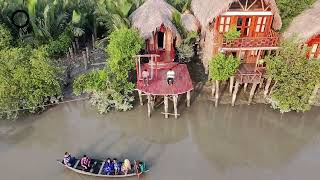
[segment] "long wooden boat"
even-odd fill
[[[129,177],[138,176],[149,171],[149,169],[147,169],[143,172],[137,173],[133,171],[129,172],[128,174],[124,174],[121,172],[120,172],[121,174],[114,175],[106,175],[101,172],[103,172],[103,168],[105,164],[105,161],[92,159],[92,169],[91,167],[90,171],[84,171],[80,164],[80,159],[76,159],[75,162],[75,163],[72,167],[68,166],[63,163],[63,160],[57,160],[58,163],[66,168],[71,170],[77,173],[85,175],[97,177],[114,178],[118,178]]]

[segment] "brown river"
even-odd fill
[[[81,175],[66,170],[58,165],[55,160],[62,157],[64,152],[68,151],[75,155],[80,155],[84,153],[95,158],[113,157],[145,160],[152,170],[141,179],[148,180],[279,180],[314,180],[320,177],[320,109],[315,108],[306,114],[290,113],[282,115],[265,105],[240,106],[234,107],[227,105],[216,108],[211,103],[198,101],[192,104],[192,108],[187,109],[182,105],[179,110],[183,115],[178,119],[164,119],[160,113],[162,109],[157,110],[149,120],[146,115],[146,107],[137,107],[133,111],[121,113],[111,113],[107,115],[98,115],[95,110],[86,103],[80,102],[65,104],[54,107],[40,115],[34,116],[18,122],[0,122],[0,180],[96,180],[100,179]]]

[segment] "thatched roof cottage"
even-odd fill
[[[320,58],[320,0],[317,0],[310,9],[305,10],[305,11],[295,18],[288,28],[284,34],[284,38],[288,38],[292,36],[296,36],[307,45],[310,49],[310,51],[308,55],[310,58]]]
[[[192,0],[191,8],[194,14],[200,22],[202,28],[201,32],[202,40],[201,44],[203,51],[203,63],[206,68],[208,60],[215,54],[221,51],[232,51],[232,53],[236,53],[244,62],[251,63],[255,63],[259,56],[257,52],[258,49],[268,50],[272,49],[277,45],[278,39],[272,39],[267,37],[277,38],[272,30],[278,30],[281,28],[282,24],[281,18],[275,0]],[[228,32],[234,25],[237,30],[241,32],[241,40],[232,42],[228,44],[224,44],[224,33]],[[266,37],[261,41],[256,38]],[[247,51],[239,52],[240,49]],[[253,57],[249,57],[252,53]]]
[[[164,0],[146,0],[142,6],[141,6],[129,16],[132,23],[132,27],[137,28],[140,32],[141,36],[146,40],[146,50],[150,53],[158,54],[162,57],[160,59],[164,61],[173,61],[175,56],[175,52],[174,47],[181,41],[181,37],[176,27],[172,22],[172,14],[177,10],[169,4]]]

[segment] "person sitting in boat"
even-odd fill
[[[175,72],[171,69],[167,72],[167,81],[168,85],[172,86],[173,85],[175,76]]]
[[[131,171],[131,164],[129,160],[127,159],[125,159],[123,163],[121,168],[123,173],[126,175]]]
[[[86,171],[90,169],[90,165],[91,161],[90,158],[85,155],[84,154],[80,161],[80,164],[84,169]]]
[[[149,84],[149,77],[150,75],[148,71],[146,70],[148,69],[144,69],[143,73],[142,71],[143,83],[144,81],[144,86],[148,86]]]
[[[121,170],[121,164],[119,163],[118,162],[116,158],[114,158],[113,161],[113,163],[115,175],[119,174],[119,173]]]
[[[138,174],[142,171],[140,171],[139,162],[135,160],[134,159],[134,163],[132,164],[134,164],[133,168],[136,174]]]
[[[63,158],[63,163],[68,166],[72,166],[74,162],[74,160],[75,158],[71,156],[71,154],[67,152],[65,152],[64,159]]]
[[[139,168],[141,173],[143,173],[146,169],[144,162],[139,162]]]
[[[106,158],[108,159],[105,161],[104,169],[104,173],[107,175],[109,175],[113,173],[114,171],[114,166],[113,161],[112,163],[110,158]]]

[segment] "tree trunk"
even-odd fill
[[[219,82],[217,79],[215,82],[216,88],[215,101],[215,107],[218,107],[219,93]]]
[[[277,80],[274,85],[272,87],[270,91],[270,93],[271,95],[273,91],[277,84]]]

